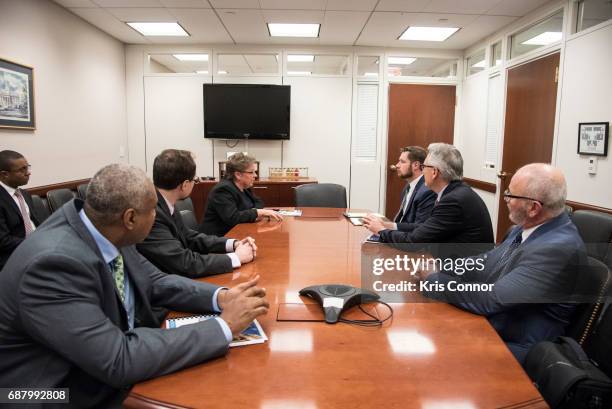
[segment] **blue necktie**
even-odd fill
[[[510,259],[515,250],[519,247],[522,242],[522,230],[519,230],[516,236],[512,242],[507,246],[504,252],[500,258],[498,262],[499,265],[504,266]]]

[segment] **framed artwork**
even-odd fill
[[[591,122],[587,123],[579,123],[578,138],[578,154],[582,155],[597,156],[607,156],[607,150],[609,131],[609,122]]]
[[[0,58],[0,127],[34,130],[35,126],[33,80],[33,68],[6,60]]]

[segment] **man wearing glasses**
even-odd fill
[[[547,164],[529,164],[519,169],[514,175],[504,196],[509,212],[509,218],[516,225],[502,244],[485,254],[471,258],[484,260],[484,268],[458,273],[452,271],[432,273],[420,272],[421,279],[431,283],[435,282],[447,287],[442,291],[427,291],[427,296],[445,301],[471,312],[486,316],[521,364],[532,345],[543,340],[551,340],[563,334],[573,315],[576,305],[570,303],[578,275],[583,274],[587,264],[585,246],[576,228],[565,211],[566,183],[561,171]],[[484,283],[493,285],[491,291],[448,291],[448,284],[452,281],[466,283]]]
[[[422,223],[409,223],[402,231],[386,229],[374,233],[379,233],[381,241],[389,243],[453,243],[457,244],[472,243],[483,245],[494,242],[493,237],[492,223],[486,206],[480,196],[461,180],[463,172],[463,160],[461,154],[454,146],[443,143],[432,143],[428,148],[428,154],[421,166],[425,183],[437,196],[434,206],[429,217]],[[466,246],[465,251],[479,249],[485,246]]]
[[[0,151],[0,270],[16,247],[30,234],[34,231],[39,223],[33,211],[33,205],[31,197],[26,191],[18,188],[27,184],[30,176],[30,166],[25,158],[20,153],[9,150]]]
[[[196,175],[196,165],[190,151],[167,149],[160,153],[155,159],[153,166],[153,179],[158,197],[155,220],[152,228],[145,240],[137,244],[137,250],[162,271],[194,278],[209,275],[229,272],[245,263],[253,261],[257,249],[254,239],[247,237],[240,241],[200,233],[185,226],[179,212],[175,207],[177,201],[189,197],[197,180]]]

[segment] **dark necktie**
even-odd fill
[[[510,259],[515,250],[517,249],[522,242],[522,230],[519,230],[518,234],[516,236],[512,242],[508,245],[497,263],[501,266],[505,265]]]
[[[120,253],[114,260],[109,263],[111,270],[113,274],[116,287],[120,295],[122,302],[125,303],[125,283],[124,285],[125,276],[123,259]]]
[[[14,194],[18,201],[19,207],[23,222],[25,230],[25,235],[27,236],[34,231],[33,230],[32,223],[29,216],[24,198],[20,190],[16,189]]]
[[[406,191],[404,195],[398,211],[394,219],[395,222],[401,222],[402,218],[404,217],[405,209],[410,190],[410,185],[407,185]]]

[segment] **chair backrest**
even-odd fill
[[[51,211],[53,212],[57,210],[66,203],[73,199],[77,195],[74,191],[64,188],[56,189],[47,191],[47,198],[49,205]]]
[[[32,195],[33,209],[32,209],[40,224],[43,222],[50,216],[51,212],[47,200],[37,195]]]
[[[77,193],[79,198],[83,200],[87,199],[86,198],[86,192],[88,187],[88,183],[84,183],[77,186]]]
[[[295,187],[295,199],[296,207],[321,207],[342,208],[346,208],[347,206],[346,190],[344,186],[330,183],[315,183],[311,184],[306,184]]]
[[[175,203],[175,209],[180,211],[185,210],[189,210],[194,213],[194,209],[192,201],[190,197],[187,197],[187,198],[179,200]]]
[[[589,358],[596,363],[603,372],[610,377],[612,377],[612,355],[610,352],[610,340],[612,340],[612,286],[608,288],[604,304],[598,318],[593,324],[594,327],[591,335],[584,344],[583,347]]]
[[[585,343],[591,335],[594,328],[593,324],[599,317],[606,295],[609,291],[612,278],[612,274],[607,266],[600,261],[592,257],[588,257],[588,266],[584,266],[577,274],[577,280],[574,293],[579,303],[572,319],[566,332],[568,336],[572,337],[581,344]]]
[[[604,262],[609,258],[609,252],[611,251],[612,233],[612,215],[601,212],[586,210],[578,210],[573,212],[572,219],[578,230],[578,231],[586,245],[588,255]]]
[[[198,231],[198,224],[196,220],[195,214],[190,210],[180,210],[181,219],[182,219],[184,225],[188,228],[192,230]]]

